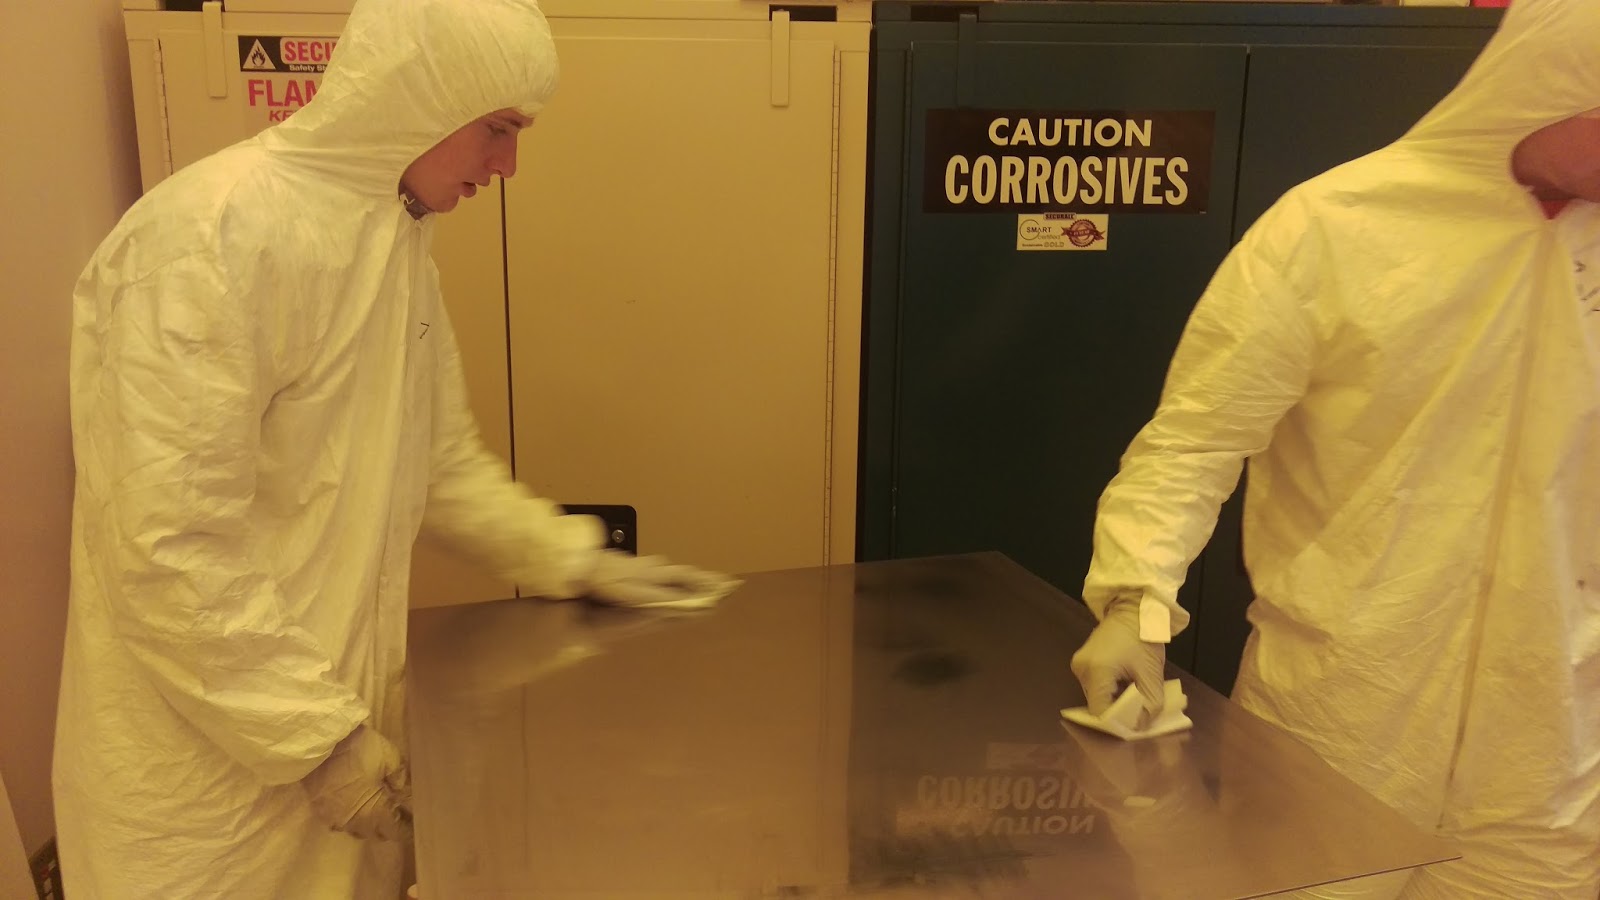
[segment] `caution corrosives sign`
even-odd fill
[[[1215,113],[1208,111],[1071,110],[1067,111],[938,109],[927,112],[924,175],[924,213],[969,213],[1067,211],[1099,213],[1204,213],[1208,207]]]
[[[267,36],[239,35],[238,40],[240,67],[243,72],[320,73],[325,71],[338,39],[331,37]]]

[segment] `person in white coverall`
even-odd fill
[[[1084,598],[1101,622],[1071,663],[1094,712],[1105,708],[1123,681],[1138,684],[1150,711],[1159,709],[1165,639],[1188,622],[1174,595],[1249,459],[1243,547],[1257,597],[1247,613],[1253,626],[1233,695],[1243,706],[1300,738],[1336,769],[1425,829],[1457,841],[1463,860],[1323,890],[1318,896],[1595,899],[1600,888],[1600,205],[1600,3],[1583,0],[1518,0],[1458,87],[1397,142],[1292,188],[1243,236],[1198,302],[1172,361],[1157,412],[1134,439],[1100,503]]]
[[[537,595],[638,605],[671,596],[664,584],[719,580],[689,567],[654,566],[604,549],[599,520],[570,515],[512,482],[508,468],[482,446],[466,402],[460,362],[429,250],[437,214],[516,168],[517,137],[556,87],[558,66],[548,27],[533,0],[359,0],[314,99],[287,121],[173,174],[131,208],[87,265],[74,293],[71,399],[76,471],[70,611],[55,749],[54,790],[63,879],[75,900],[114,898],[302,900],[399,896],[408,816],[402,721],[410,551],[425,527]]]

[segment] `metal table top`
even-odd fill
[[[593,898],[653,900],[768,897],[929,898],[1244,898],[1455,858],[1450,845],[1422,833],[1327,767],[1303,746],[1181,672],[1195,727],[1184,734],[1129,743],[1063,723],[1058,710],[1084,702],[1067,660],[1094,624],[1082,606],[996,553],[758,573],[711,613],[666,619],[563,603],[517,600],[413,613],[410,725],[420,887],[424,898]]]

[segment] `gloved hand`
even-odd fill
[[[599,550],[599,558],[585,585],[585,594],[598,602],[632,608],[704,609],[712,606],[738,586],[740,581],[729,576],[685,565],[674,565],[657,556],[635,557],[620,550]]]
[[[1165,704],[1164,682],[1165,644],[1147,642],[1140,639],[1139,599],[1130,597],[1118,597],[1109,603],[1099,624],[1071,660],[1071,668],[1083,687],[1090,715],[1101,716],[1121,693],[1123,686],[1130,682],[1136,686],[1144,701],[1145,712],[1140,723],[1141,728],[1162,712]]]
[[[314,812],[334,829],[364,839],[401,840],[408,835],[410,824],[410,789],[408,772],[397,748],[377,731],[362,724],[337,744],[329,757],[302,780]]]

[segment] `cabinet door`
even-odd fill
[[[1489,29],[1437,29],[1432,38],[1448,35],[1463,43],[1459,46],[1264,46],[1252,47],[1241,160],[1236,236],[1240,236],[1283,192],[1301,182],[1398,139],[1457,84],[1491,33]]]
[[[896,390],[894,398],[893,519],[887,554],[897,558],[998,549],[1074,597],[1080,593],[1091,554],[1097,497],[1117,470],[1121,453],[1155,408],[1169,360],[1188,314],[1229,244],[1246,53],[1242,46],[978,42],[965,60],[954,42],[917,42],[910,53],[904,224],[898,255]],[[928,111],[958,106],[957,89],[968,78],[967,108],[1036,111],[1037,117],[1203,111],[1212,115],[1208,172],[1209,193],[1203,212],[1110,211],[1103,250],[1095,252],[1024,252],[1019,245],[1019,211],[951,214],[924,201],[924,165],[930,165]],[[1172,657],[1186,663],[1187,639],[1181,635]],[[875,293],[873,322],[884,321]],[[1192,584],[1180,600],[1192,606]]]
[[[833,343],[832,234],[838,57],[830,23],[795,23],[782,60],[769,22],[695,22],[559,19],[552,21],[562,59],[561,91],[524,138],[517,177],[507,184],[506,231],[515,444],[519,475],[544,495],[566,503],[630,505],[638,512],[638,550],[723,570],[750,571],[822,564],[828,559],[828,490]],[[786,102],[775,102],[775,78],[786,82]]]
[[[225,14],[211,53],[222,52],[223,79],[221,97],[208,89],[207,36],[199,13],[135,11],[125,15],[134,77],[144,185],[148,189],[172,172],[285,119],[312,97],[323,76],[318,67],[343,27],[344,15]],[[511,456],[500,191],[486,191],[440,218],[433,253],[442,278],[444,295],[462,350],[470,401],[487,447],[509,462]],[[515,590],[453,554],[420,541],[412,565],[412,605],[431,606],[509,597]]]

